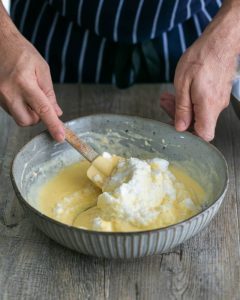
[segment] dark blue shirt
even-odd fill
[[[12,0],[11,13],[12,18],[18,28],[28,40],[32,42],[49,64],[54,82],[76,82],[111,83],[116,84],[121,87],[127,86],[136,82],[166,82],[173,81],[175,69],[179,59],[185,51],[201,34],[220,8],[222,0],[48,0]]]

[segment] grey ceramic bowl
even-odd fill
[[[67,124],[79,134],[88,132],[90,136],[92,132],[102,133],[111,132],[118,132],[112,138],[109,152],[114,144],[114,139],[119,135],[124,137],[121,141],[123,148],[131,144],[130,150],[132,156],[141,156],[141,151],[147,150],[150,157],[161,156],[185,166],[192,177],[199,181],[202,186],[208,190],[208,202],[201,213],[180,223],[160,229],[138,232],[114,233],[90,231],[76,228],[62,224],[40,213],[28,198],[28,191],[32,183],[29,176],[33,169],[55,156],[61,155],[71,147],[67,144],[58,144],[52,140],[46,132],[35,137],[21,149],[14,159],[12,169],[12,183],[21,204],[35,225],[48,236],[62,245],[82,253],[99,257],[129,259],[165,252],[192,237],[207,225],[217,212],[222,202],[227,189],[228,181],[228,174],[226,161],[220,152],[214,147],[189,133],[178,133],[170,126],[160,122],[138,117],[102,114],[78,118]],[[93,146],[96,146],[98,151],[105,150],[100,148],[92,142]],[[124,155],[121,151],[120,146],[117,154]],[[139,136],[140,135],[146,138],[144,142]],[[135,134],[134,139],[131,134]],[[193,164],[197,167],[192,168]]]

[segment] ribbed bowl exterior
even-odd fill
[[[153,141],[152,145],[156,148],[158,152],[164,155],[171,161],[189,161],[189,158],[196,163],[200,162],[200,167],[204,166],[203,175],[213,185],[211,200],[209,206],[195,216],[180,223],[160,229],[138,232],[102,232],[90,231],[66,225],[56,221],[48,217],[35,208],[26,196],[28,187],[31,182],[27,176],[34,167],[49,160],[50,156],[59,155],[68,149],[67,143],[57,144],[45,133],[40,134],[22,148],[14,159],[11,174],[12,183],[21,204],[36,226],[47,235],[54,240],[64,246],[88,255],[99,257],[119,259],[131,259],[166,252],[193,236],[206,226],[214,216],[218,210],[226,193],[228,184],[228,171],[226,162],[223,156],[216,148],[200,139],[188,133],[179,133],[175,131],[173,127],[156,121],[135,117],[104,114],[99,115],[89,116],[79,118],[68,123],[71,128],[79,134],[86,132],[95,132],[106,133],[106,130],[110,128],[115,132],[125,135],[130,131],[148,138]],[[136,138],[134,141],[135,149],[141,149],[143,142]],[[167,140],[167,148],[165,143]]]
[[[218,210],[223,200],[224,196],[223,194],[212,206],[198,215],[184,222],[162,229],[142,232],[130,233],[106,233],[86,231],[71,227],[55,222],[44,216],[37,214],[26,205],[24,201],[20,201],[25,210],[32,220],[35,225],[42,231],[58,243],[64,246],[77,251],[83,254],[112,259],[131,259],[151,255],[158,254],[166,252],[190,238],[204,228],[212,219]]]

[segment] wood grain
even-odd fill
[[[125,299],[232,299],[240,299],[240,232],[239,223],[240,207],[239,203],[240,191],[240,123],[233,111],[231,106],[220,116],[214,143],[224,154],[229,166],[230,186],[225,200],[218,214],[209,226],[196,236],[169,253],[132,261],[112,261],[84,256],[62,247],[48,238],[35,228],[25,216],[15,197],[9,178],[9,171],[13,157],[23,144],[44,128],[39,126],[23,129],[16,126],[9,116],[0,111],[0,299]],[[172,90],[172,85],[148,85],[136,86],[127,90],[119,90],[110,86],[80,85],[55,85],[58,100],[64,111],[63,120],[69,120],[76,117],[100,112],[132,114],[164,121],[170,121],[159,107],[159,97],[161,92],[165,90]]]

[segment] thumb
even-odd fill
[[[192,105],[188,89],[187,89],[180,91],[181,90],[176,90],[176,94],[175,113],[175,127],[177,131],[183,131],[187,130],[190,125],[192,121],[193,114],[192,109]]]

